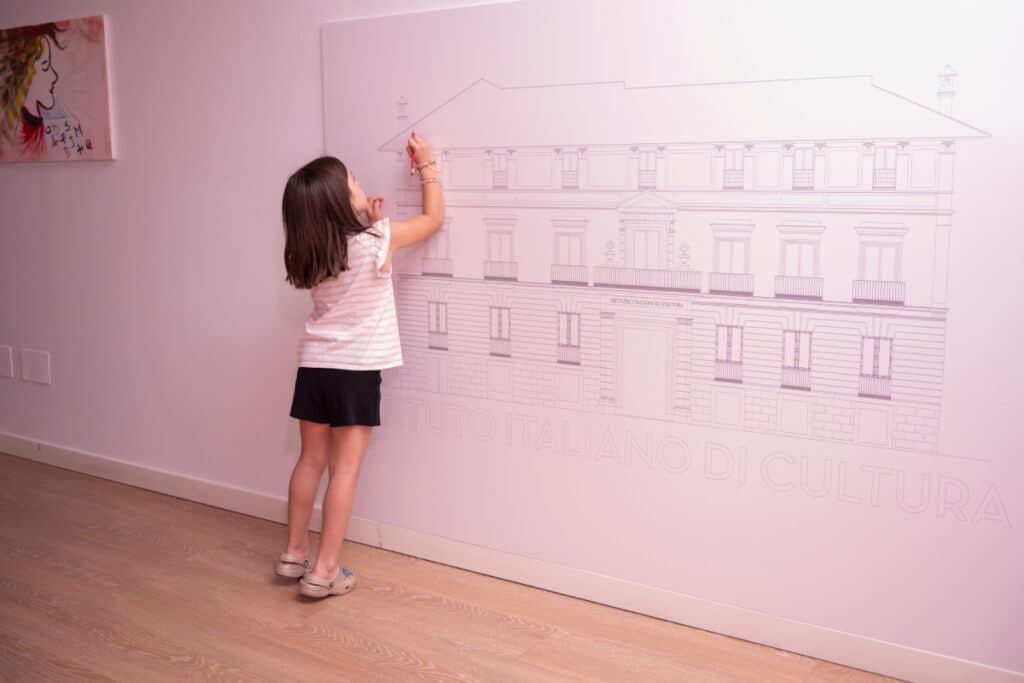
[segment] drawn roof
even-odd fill
[[[989,133],[873,83],[870,75],[633,87],[621,81],[559,85],[503,87],[482,77],[382,144],[379,151],[402,151],[409,132],[418,128],[436,144],[449,148],[611,145],[673,143],[899,139],[987,137]]]

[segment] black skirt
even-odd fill
[[[381,370],[348,370],[329,368],[298,367],[290,416],[297,419],[329,425],[335,427],[355,425],[380,426]]]

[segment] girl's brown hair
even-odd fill
[[[313,160],[292,174],[287,181],[282,200],[282,214],[286,237],[284,259],[288,282],[299,289],[310,289],[348,269],[348,236],[367,231],[351,207],[347,168],[338,158],[325,156]]]

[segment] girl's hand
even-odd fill
[[[383,217],[382,211],[383,197],[377,196],[372,196],[367,198],[367,215],[371,225],[375,223]]]
[[[432,160],[432,148],[429,142],[428,142],[413,132],[410,136],[407,142],[407,152],[413,158],[417,164],[421,164],[426,163]]]

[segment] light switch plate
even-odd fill
[[[49,352],[45,351],[26,348],[22,350],[22,380],[27,381],[34,382],[48,385],[51,384],[51,377],[50,356]]]
[[[0,346],[0,378],[14,378],[13,357],[13,350],[11,346]]]

